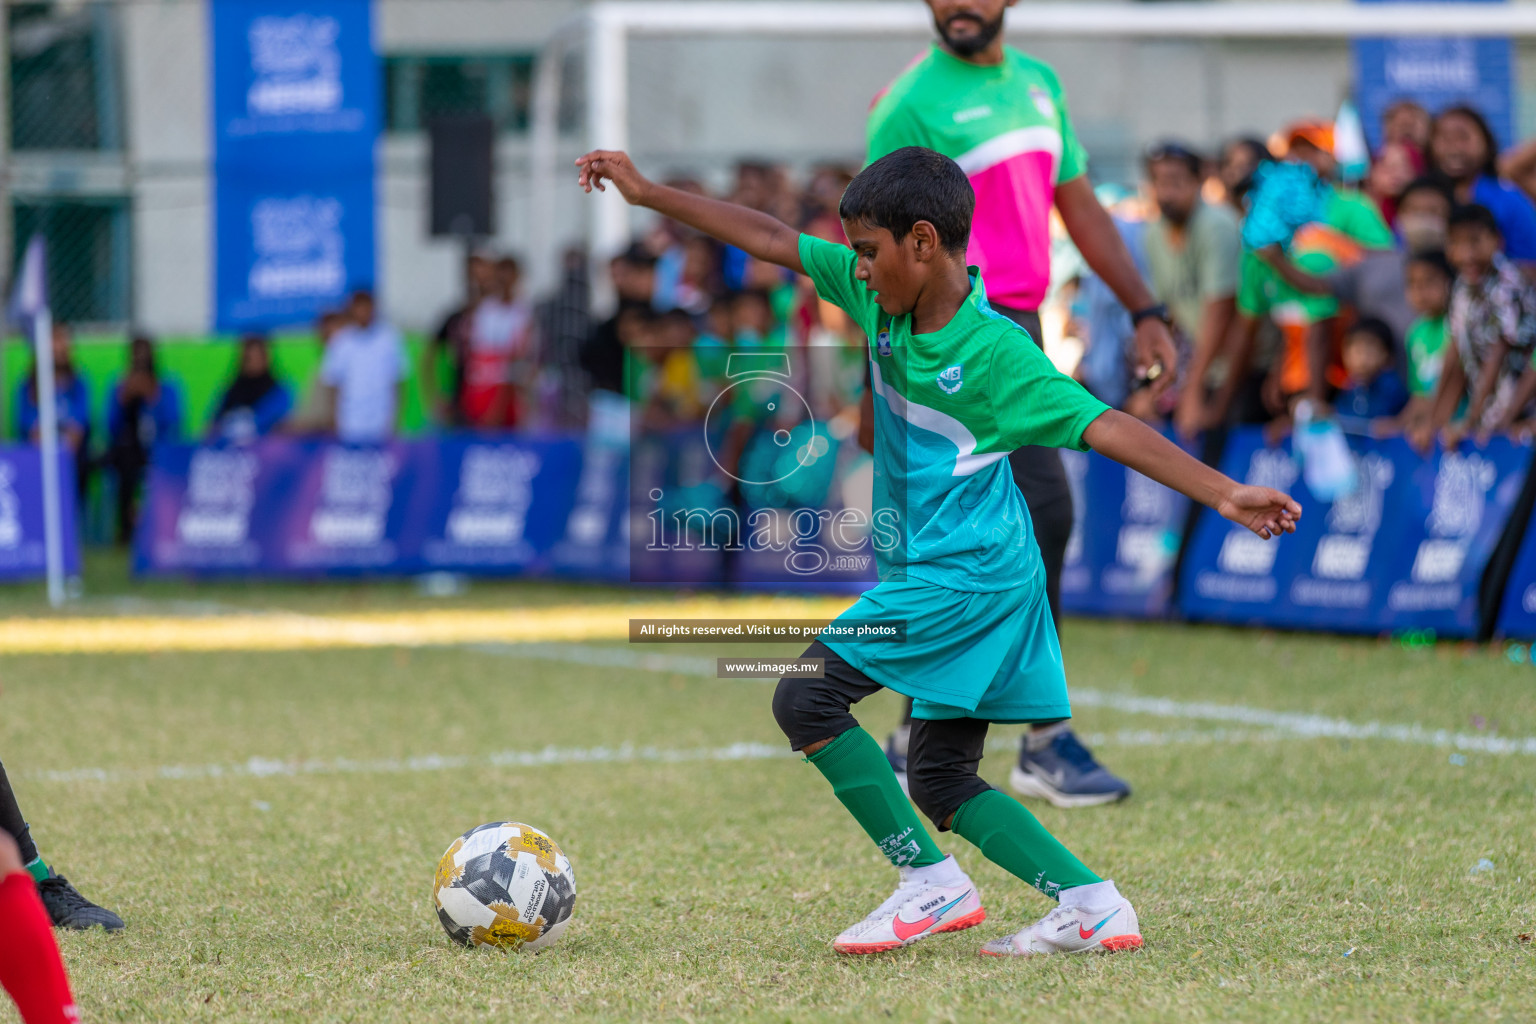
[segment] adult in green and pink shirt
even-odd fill
[[[1165,371],[1176,369],[1165,313],[1141,278],[1111,218],[1095,198],[1087,174],[1087,156],[1072,127],[1060,81],[1049,65],[1003,44],[1000,30],[1004,11],[1013,0],[928,0],[941,37],[876,98],[867,124],[868,161],[910,144],[931,148],[955,160],[967,174],[978,199],[967,260],[987,278],[991,305],[1005,312],[1037,312],[1050,281],[1050,211],[1055,205],[1072,239],[1095,274],[1105,281],[1137,320],[1136,348],[1143,366],[1161,362]]]

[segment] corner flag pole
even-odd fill
[[[57,412],[52,345],[52,316],[47,294],[45,241],[41,236],[34,236],[29,242],[18,272],[14,291],[7,311],[7,318],[29,324],[33,333],[35,379],[39,416],[38,422],[44,514],[44,539],[47,592],[50,605],[57,608],[65,602],[65,593]]]
[[[63,605],[65,596],[58,447],[58,430],[52,346],[52,323],[51,310],[45,307],[33,318],[39,414],[40,450],[42,480],[47,593],[50,606],[57,608]]]

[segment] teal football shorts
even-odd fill
[[[875,682],[913,699],[913,718],[931,720],[970,718],[1002,723],[1060,720],[1071,716],[1060,646],[1044,589],[1038,577],[1034,583],[998,592],[962,592],[911,579],[884,582],[869,590],[841,615],[838,620],[906,622],[906,642],[852,642],[840,639],[822,641]]]

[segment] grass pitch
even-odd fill
[[[0,749],[45,855],[87,893],[125,916],[126,933],[60,936],[86,1020],[465,1021],[499,1015],[541,1019],[998,1020],[1044,1012],[1085,1020],[1530,1020],[1536,932],[1536,740],[1536,669],[1499,649],[1442,645],[1414,650],[1386,642],[1171,626],[1068,621],[1064,635],[1069,679],[1082,693],[1077,725],[1136,790],[1122,806],[1066,812],[1031,804],[1044,823],[1136,902],[1148,946],[1141,953],[1021,962],[976,957],[978,944],[1044,914],[1048,901],[989,865],[961,839],[943,837],[981,886],[990,917],[984,926],[879,957],[837,958],[829,939],[888,895],[895,878],[809,766],[786,755],[769,711],[770,681],[721,681],[702,674],[704,660],[742,647],[632,646],[612,640],[337,648],[174,650],[177,625],[305,615],[321,630],[336,617],[463,610],[484,614],[559,607],[608,622],[630,592],[487,584],[447,601],[417,597],[409,586],[230,587],[128,586],[115,568],[93,580],[76,618],[169,619],[163,651],[0,655]],[[447,940],[430,909],[433,866],[448,842],[472,825],[510,817],[547,828],[574,860],[580,897],[565,941],[539,957],[458,948]],[[43,614],[30,592],[0,594],[7,636],[28,632],[17,617]],[[1014,729],[998,729],[983,774],[1005,786]],[[898,709],[884,694],[858,708],[871,732],[882,736]]]

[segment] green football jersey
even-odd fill
[[[1082,432],[1108,407],[1053,365],[1023,328],[990,308],[981,276],[972,267],[970,296],[948,324],[937,332],[913,335],[910,315],[891,317],[882,312],[867,287],[855,277],[856,257],[847,247],[802,234],[798,254],[819,295],[848,312],[869,337],[875,436],[874,514],[877,562],[882,580],[907,577],[958,591],[995,592],[1043,580],[1041,559],[1026,506],[1009,470],[1007,454],[1025,444],[1086,449]]]

